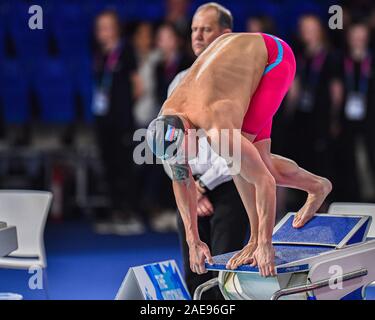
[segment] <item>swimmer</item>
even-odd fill
[[[300,228],[312,218],[332,189],[330,181],[325,178],[315,175],[301,168],[293,161],[271,153],[271,139],[272,119],[275,114],[294,79],[296,64],[292,50],[284,41],[274,36],[260,33],[228,33],[219,37],[200,55],[182,81],[163,105],[159,117],[150,124],[147,134],[147,140],[154,153],[165,162],[170,162],[170,168],[173,175],[173,188],[177,205],[185,227],[192,271],[201,274],[206,272],[205,261],[212,264],[212,258],[208,246],[200,240],[197,227],[197,209],[196,188],[188,162],[190,147],[196,138],[191,129],[203,129],[214,151],[223,157],[228,163],[239,169],[239,174],[234,175],[233,179],[246,209],[251,227],[251,236],[247,245],[228,262],[227,269],[234,269],[244,264],[258,266],[261,276],[275,276],[275,253],[272,244],[272,237],[276,213],[276,185],[307,191],[307,201],[298,212],[293,222],[294,228]],[[239,142],[241,147],[241,157],[232,159],[220,151],[220,133],[221,129],[229,129],[229,147],[232,151],[234,141]],[[181,161],[173,161],[182,154],[186,157]]]

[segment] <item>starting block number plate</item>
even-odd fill
[[[191,300],[191,298],[180,272],[176,263],[174,260],[167,261],[156,263],[130,268],[116,296],[116,300]]]

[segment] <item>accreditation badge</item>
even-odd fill
[[[355,121],[359,121],[364,120],[364,119],[366,115],[366,106],[365,95],[361,93],[357,92],[352,92],[348,94],[348,95],[345,107],[345,115],[348,120]]]
[[[313,108],[313,103],[314,103],[312,91],[310,89],[306,89],[302,91],[300,105],[299,107],[300,111],[308,113],[312,112]]]
[[[92,109],[94,115],[99,116],[103,116],[107,114],[108,113],[109,105],[109,101],[108,94],[102,89],[96,89],[94,93]]]

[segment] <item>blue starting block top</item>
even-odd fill
[[[326,214],[317,215],[302,228],[297,229],[292,226],[292,224],[295,214],[290,212],[275,228],[272,240],[274,244],[279,243],[317,245],[335,247],[345,244],[357,231],[367,217],[355,216],[346,216],[324,215]]]
[[[277,267],[285,264],[318,255],[322,253],[334,250],[333,248],[316,246],[309,246],[281,245],[275,245],[275,265],[278,273],[282,273],[294,271],[294,272],[299,271],[308,270],[309,266],[305,264],[300,265],[295,267],[290,267],[286,268],[282,267]],[[220,255],[213,257],[214,264],[210,265],[206,263],[207,270],[226,270],[226,264],[237,251],[233,252]],[[242,265],[233,271],[252,272],[257,272],[259,271],[258,267],[252,267],[249,265]]]
[[[307,223],[304,227],[297,229],[291,225],[296,213],[288,213],[277,225],[274,230],[273,239],[273,243],[275,250],[275,266],[278,273],[294,272],[308,270],[309,264],[298,264],[297,261],[309,258],[340,248],[345,245],[365,241],[371,219],[367,216],[345,216],[322,214],[317,215]],[[208,270],[226,270],[226,264],[236,252],[232,252],[213,257],[214,265],[205,264]],[[258,272],[259,268],[248,265],[242,265],[233,272]],[[293,262],[297,263],[292,266],[284,266]]]

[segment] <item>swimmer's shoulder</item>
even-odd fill
[[[186,99],[181,99],[181,96],[176,95],[172,94],[164,103],[158,115],[158,116],[165,115],[173,115],[179,113],[185,113],[187,108],[186,107]]]
[[[172,104],[168,103],[168,101],[167,99],[161,108],[159,112],[158,116],[173,115],[177,113],[178,112],[175,108],[174,109]]]

